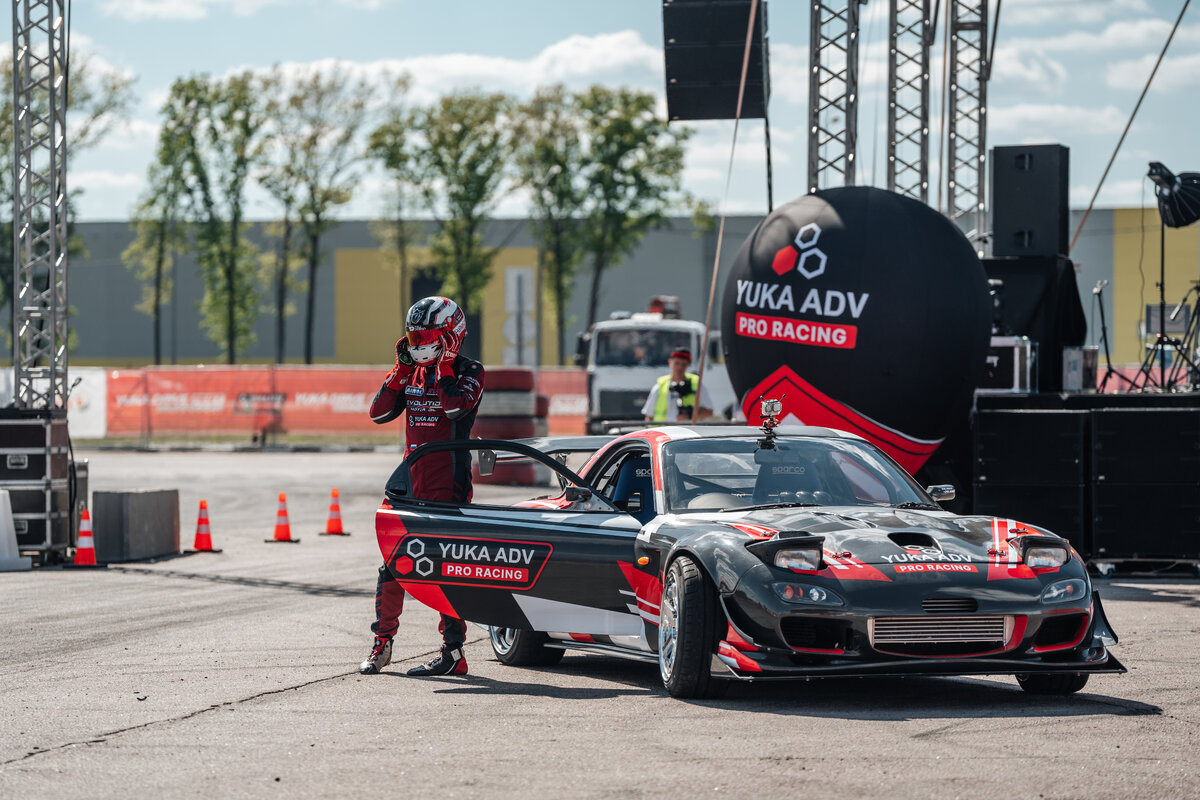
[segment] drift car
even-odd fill
[[[658,663],[665,688],[676,697],[713,696],[734,680],[804,679],[827,676],[1012,674],[1029,693],[1066,694],[1081,690],[1090,674],[1126,671],[1107,649],[1117,641],[1080,557],[1063,537],[1012,520],[950,514],[936,503],[953,498],[953,487],[922,488],[886,454],[857,436],[823,428],[768,426],[761,432],[743,427],[662,427],[611,437],[435,443],[416,448],[392,475],[375,522],[385,563],[409,593],[436,610],[488,626],[496,658],[508,665],[554,664],[567,650],[605,653]],[[517,458],[540,465],[559,477],[561,492],[509,506],[428,502],[411,496],[410,464],[431,452],[471,450],[485,475]],[[564,466],[567,453],[596,451],[578,474]]]

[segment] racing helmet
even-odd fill
[[[466,323],[464,313],[455,302],[445,297],[431,296],[422,299],[413,304],[407,312],[405,323],[405,332],[409,347],[409,354],[417,364],[426,365],[436,362],[442,353],[441,337],[447,335],[461,339],[466,337]]]

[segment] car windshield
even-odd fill
[[[671,351],[691,347],[691,334],[685,329],[623,328],[622,329],[602,330],[597,333],[595,366],[643,366],[666,367]]]
[[[689,439],[671,442],[664,446],[664,479],[668,509],[673,512],[708,511],[779,505],[908,505],[925,508],[931,501],[907,474],[867,442],[845,439],[779,436],[773,449],[759,449],[757,437]]]

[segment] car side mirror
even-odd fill
[[[479,462],[479,471],[481,476],[489,476],[493,474],[497,457],[495,451],[488,449],[478,450]]]
[[[628,513],[633,514],[640,513],[643,509],[643,496],[641,491],[634,491],[629,496],[625,504],[625,509]]]
[[[564,489],[564,499],[569,502],[576,502],[585,501],[591,498],[591,491],[577,486],[569,486]]]
[[[926,492],[937,502],[942,502],[954,500],[956,495],[956,491],[954,485],[935,485],[926,488]]]

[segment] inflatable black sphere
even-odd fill
[[[988,351],[991,311],[985,272],[970,243],[953,223],[921,202],[873,187],[847,187],[820,191],[780,207],[759,224],[740,249],[726,283],[721,317],[729,375],[748,421],[758,423],[760,398],[783,398],[783,420],[832,427],[857,433],[878,444],[910,472],[915,472],[968,410]]]

